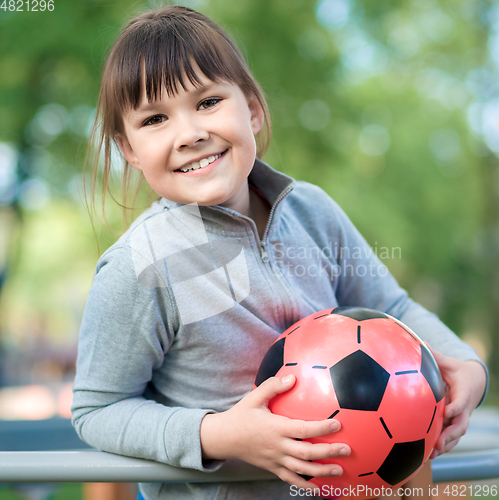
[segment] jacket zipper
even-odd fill
[[[293,188],[294,187],[290,186],[280,194],[271,208],[268,221],[261,240],[259,242],[261,261],[267,266],[271,268],[270,261],[267,250],[266,240],[275,210],[280,201],[286,197]],[[283,306],[283,310],[286,317],[290,314],[286,314],[286,310],[293,309],[292,291],[288,290],[286,284],[281,282],[278,276],[276,276],[272,270],[271,274],[274,284],[279,292]],[[284,306],[287,301],[290,307]],[[288,321],[288,317],[284,320]]]
[[[265,230],[260,243],[262,250],[265,248],[265,239],[268,233],[269,228],[271,224],[274,213],[277,206],[291,191],[293,188],[293,186],[288,186],[278,197],[272,206],[270,211],[269,216]]]
[[[264,263],[268,263],[269,261],[269,259],[266,247],[266,243],[262,240],[261,242],[260,240],[260,249],[261,259]]]

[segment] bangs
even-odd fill
[[[102,131],[102,140],[108,150],[117,133],[124,133],[123,117],[132,109],[137,109],[145,95],[149,102],[160,99],[163,91],[169,96],[173,96],[190,85],[200,88],[202,76],[215,83],[226,82],[238,85],[246,97],[256,96],[265,115],[264,126],[256,135],[258,157],[262,158],[268,146],[271,134],[270,115],[263,93],[237,46],[221,27],[199,12],[181,6],[168,6],[161,9],[144,13],[133,19],[118,37],[109,54],[104,67],[96,120]]]
[[[181,87],[186,91],[188,81],[197,88],[201,84],[196,66],[212,82],[231,81],[245,87],[244,80],[240,74],[241,60],[238,49],[216,29],[195,19],[189,19],[192,29],[186,29],[184,18],[181,23],[175,18],[162,18],[139,29],[130,29],[122,39],[122,45],[116,55],[121,54],[120,61],[116,61],[115,90],[119,95],[119,101],[123,103],[124,108],[137,108],[144,92],[149,102],[160,98],[163,90],[170,96],[177,94]]]

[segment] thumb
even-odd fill
[[[285,392],[293,387],[297,379],[291,374],[284,377],[271,377],[264,382],[250,393],[255,406],[267,406],[269,401],[278,394]]]
[[[430,349],[430,350],[442,373],[442,377],[447,371],[453,371],[456,367],[455,359],[447,356],[437,351]]]
[[[452,358],[450,358],[441,353],[440,352],[433,349],[428,342],[425,342],[426,346],[433,356],[439,367],[440,368],[448,368],[449,366],[449,362],[451,363],[452,362]]]

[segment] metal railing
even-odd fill
[[[33,437],[36,433],[36,426],[29,431],[22,431],[22,425],[17,425],[17,440],[15,435],[16,425],[6,424],[3,431],[3,436],[9,435],[11,440],[9,449],[24,447],[24,451],[0,451],[0,483],[83,482],[208,482],[276,479],[274,475],[241,461],[229,460],[217,471],[209,473],[174,467],[147,460],[120,456],[91,449],[55,451],[26,451],[26,446],[34,444]],[[490,479],[499,478],[499,414],[497,410],[485,408],[475,412],[467,435],[463,438],[455,451],[438,457],[432,461],[433,478],[436,483]],[[45,422],[45,440],[51,432],[53,436],[64,436],[64,442],[70,446],[78,442],[72,440],[69,422],[60,420],[57,424]],[[0,449],[4,449],[9,442],[2,438],[2,430],[0,425]],[[61,443],[52,441],[52,447],[61,448]]]
[[[174,467],[146,460],[120,456],[94,450],[38,452],[0,452],[0,483],[84,482],[215,482],[277,479],[273,474],[240,461],[229,460],[217,471],[209,473]],[[483,451],[452,453],[438,457],[432,461],[433,480],[438,483],[443,482],[465,481],[499,478],[499,449]]]

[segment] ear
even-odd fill
[[[257,97],[253,95],[247,99],[251,118],[251,127],[254,135],[256,135],[261,129],[263,125],[264,121],[264,112],[262,107]]]
[[[120,133],[116,133],[115,138],[119,147],[127,162],[133,167],[139,170],[142,170],[139,162],[137,157],[134,152],[132,147],[126,137]]]

